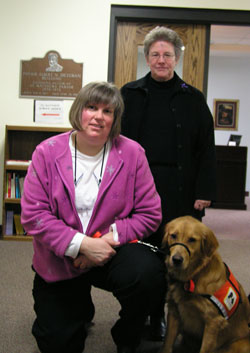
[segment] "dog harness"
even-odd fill
[[[224,264],[226,268],[227,281],[225,282],[223,286],[212,295],[204,294],[200,294],[204,297],[208,299],[217,307],[219,311],[224,317],[224,318],[228,320],[236,310],[241,299],[238,283],[235,278],[231,271],[226,264]],[[194,292],[195,286],[194,282],[195,281],[191,280],[184,284],[184,289],[190,292]]]

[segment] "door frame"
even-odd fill
[[[250,11],[236,10],[207,9],[189,8],[160,7],[144,6],[116,5],[111,5],[110,27],[109,48],[108,71],[108,81],[114,82],[115,56],[117,23],[122,21],[131,22],[159,22],[163,24],[166,23],[177,23],[188,24],[186,23],[213,25],[211,24],[224,25],[243,25],[250,26]],[[206,48],[203,91],[206,97],[207,90],[209,55],[209,42],[210,32],[207,30]]]

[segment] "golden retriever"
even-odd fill
[[[225,288],[228,277],[228,270],[217,251],[218,242],[213,232],[205,225],[199,221],[189,216],[177,218],[170,222],[166,226],[162,245],[166,252],[165,262],[167,269],[167,277],[169,287],[167,297],[168,308],[167,321],[167,331],[164,344],[161,353],[170,353],[175,352],[174,347],[178,336],[183,338],[181,352],[190,353],[191,349],[188,348],[188,339],[195,338],[200,343],[194,352],[201,353],[250,353],[250,333],[248,325],[250,314],[249,302],[241,285],[236,280],[236,285],[229,282],[229,289]],[[214,295],[223,286],[224,290],[223,299],[225,305],[219,308],[213,301]],[[237,308],[232,305],[239,301]],[[230,317],[225,317],[233,312]],[[193,347],[193,341],[190,346]]]

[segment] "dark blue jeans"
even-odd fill
[[[52,283],[47,283],[37,274],[35,275],[33,292],[34,302],[34,308],[37,316],[33,326],[32,332],[42,353],[79,353],[83,352],[87,334],[86,323],[92,320],[95,312],[90,293],[92,285],[99,288],[112,292],[119,302],[121,306],[118,320],[112,328],[111,332],[114,342],[118,345],[139,345],[146,317],[157,311],[159,305],[162,301],[166,291],[164,260],[146,246],[139,244],[127,244],[120,248],[110,262],[101,267],[94,268],[87,273],[74,279]]]

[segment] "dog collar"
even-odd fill
[[[177,242],[172,244],[168,247],[170,248],[177,245],[183,246],[187,251],[190,257],[190,251],[188,247],[183,243],[182,243]]]
[[[239,285],[237,281],[228,266],[224,264],[226,268],[227,280],[222,286],[219,290],[218,290],[212,295],[204,294],[200,294],[204,297],[208,299],[217,307],[219,311],[224,317],[224,318],[228,320],[236,310],[241,299],[239,288]],[[194,280],[190,280],[184,284],[184,289],[190,292],[194,292],[195,288]]]
[[[195,284],[193,280],[192,279],[190,280],[184,284],[184,288],[185,290],[190,292],[194,292],[195,286]]]

